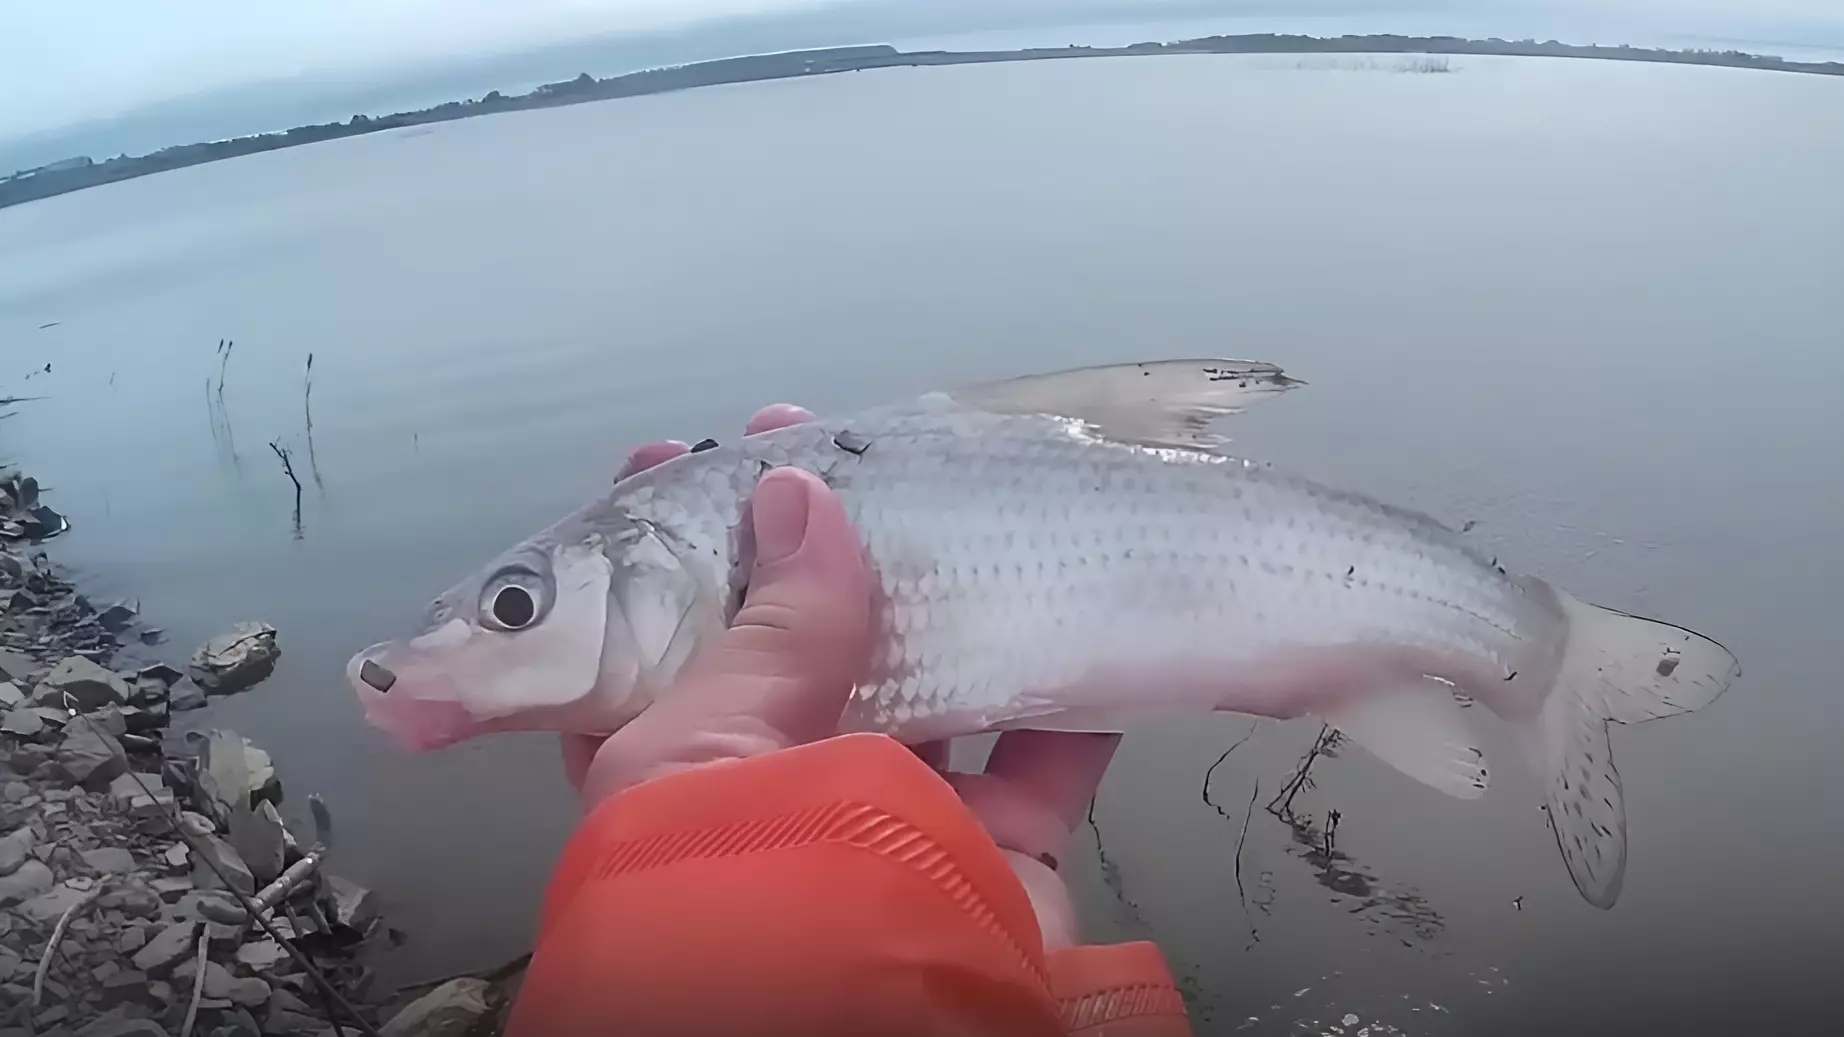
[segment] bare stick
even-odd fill
[[[195,1023],[202,996],[206,971],[209,928],[200,923],[195,961],[195,977],[188,1007],[178,1037],[190,1037]]]
[[[254,897],[254,902],[260,909],[268,910],[291,895],[313,877],[327,851],[327,847],[323,844],[316,847],[292,865]]]
[[[1242,876],[1242,856],[1254,805],[1260,790],[1258,779],[1254,785],[1247,807],[1239,836],[1234,859],[1234,874],[1243,911],[1246,917],[1247,911],[1246,896]]]
[[[317,458],[313,434],[314,428],[311,410],[312,372],[314,355],[311,351],[307,356],[304,384],[304,417],[305,433],[309,452],[310,472],[318,488],[324,493],[324,486],[317,464]]]
[[[35,1011],[42,1002],[43,990],[51,963],[58,953],[59,946],[71,920],[98,899],[107,888],[107,884],[100,885],[69,906],[62,914],[55,925],[45,950],[35,972],[31,1004]]]
[[[269,445],[281,462],[285,474],[294,486],[294,503],[293,518],[297,539],[301,533],[301,507],[302,485],[292,467],[290,451],[276,441],[270,441]]]

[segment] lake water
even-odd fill
[[[1633,837],[1625,897],[1605,914],[1574,893],[1521,766],[1507,754],[1484,801],[1451,801],[1354,750],[1318,763],[1291,808],[1304,826],[1341,814],[1331,860],[1264,810],[1317,734],[1313,724],[1268,725],[1202,780],[1251,723],[1234,717],[1130,734],[1069,865],[1095,939],[1160,939],[1206,1032],[1379,1034],[1730,1033],[1837,1027],[1836,947],[1844,906],[1833,880],[1844,845],[1837,630],[1844,573],[1844,292],[1844,80],[1745,71],[1534,59],[1453,58],[1451,74],[1402,74],[1395,56],[1173,57],[891,71],[703,90],[397,131],[207,165],[0,211],[0,374],[9,393],[50,395],[0,423],[4,453],[38,475],[76,528],[52,549],[103,597],[137,595],[176,658],[236,620],[265,619],[281,629],[282,665],[268,683],[192,718],[240,731],[274,752],[299,821],[308,791],[324,795],[339,825],[335,869],[380,890],[410,941],[391,980],[497,963],[524,949],[543,881],[574,816],[549,738],[521,735],[410,757],[364,726],[340,669],[354,649],[409,628],[433,593],[602,487],[629,446],[651,439],[732,435],[756,404],[789,399],[822,409],[866,404],[966,380],[1106,361],[1197,354],[1272,359],[1312,384],[1237,421],[1240,449],[1476,528],[1505,561],[1601,602],[1705,629],[1739,653],[1747,674],[1726,698],[1697,715],[1615,732]],[[307,489],[300,537],[270,439],[291,447]],[[312,352],[313,465],[304,430],[303,373]],[[223,417],[210,407],[225,337]]]

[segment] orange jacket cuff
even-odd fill
[[[945,782],[904,747],[879,735],[851,735],[743,761],[695,768],[625,790],[593,811],[565,849],[546,896],[536,950],[507,1030],[516,1037],[622,1032],[653,1035],[1003,1034],[1009,1037],[1071,1033],[1122,1035],[1188,1034],[1164,961],[1150,944],[1066,950],[1046,958],[1028,899],[999,850]]]

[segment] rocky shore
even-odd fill
[[[143,660],[162,637],[124,603],[97,608],[54,568],[39,543],[70,528],[64,518],[38,500],[38,484],[14,471],[0,469],[0,1037],[230,1037],[361,1033],[452,1037],[495,1032],[506,999],[505,976],[460,977],[415,991],[377,991],[371,962],[401,941],[381,920],[374,894],[322,868],[334,841],[332,818],[317,798],[308,797],[314,831],[292,832],[279,813],[284,787],[269,756],[233,732],[211,729],[178,735],[169,728],[175,713],[208,708],[214,696],[251,692],[272,671],[280,652],[277,631],[264,623],[243,623],[201,646],[178,666]]]

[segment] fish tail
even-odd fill
[[[1574,884],[1588,902],[1603,909],[1611,909],[1621,892],[1626,864],[1627,833],[1621,781],[1610,752],[1608,723],[1633,724],[1697,710],[1718,698],[1741,673],[1737,660],[1723,645],[1690,630],[1582,602],[1560,591],[1554,591],[1567,622],[1564,646],[1554,680],[1537,715],[1522,725],[1520,734],[1544,784],[1549,822]]]

